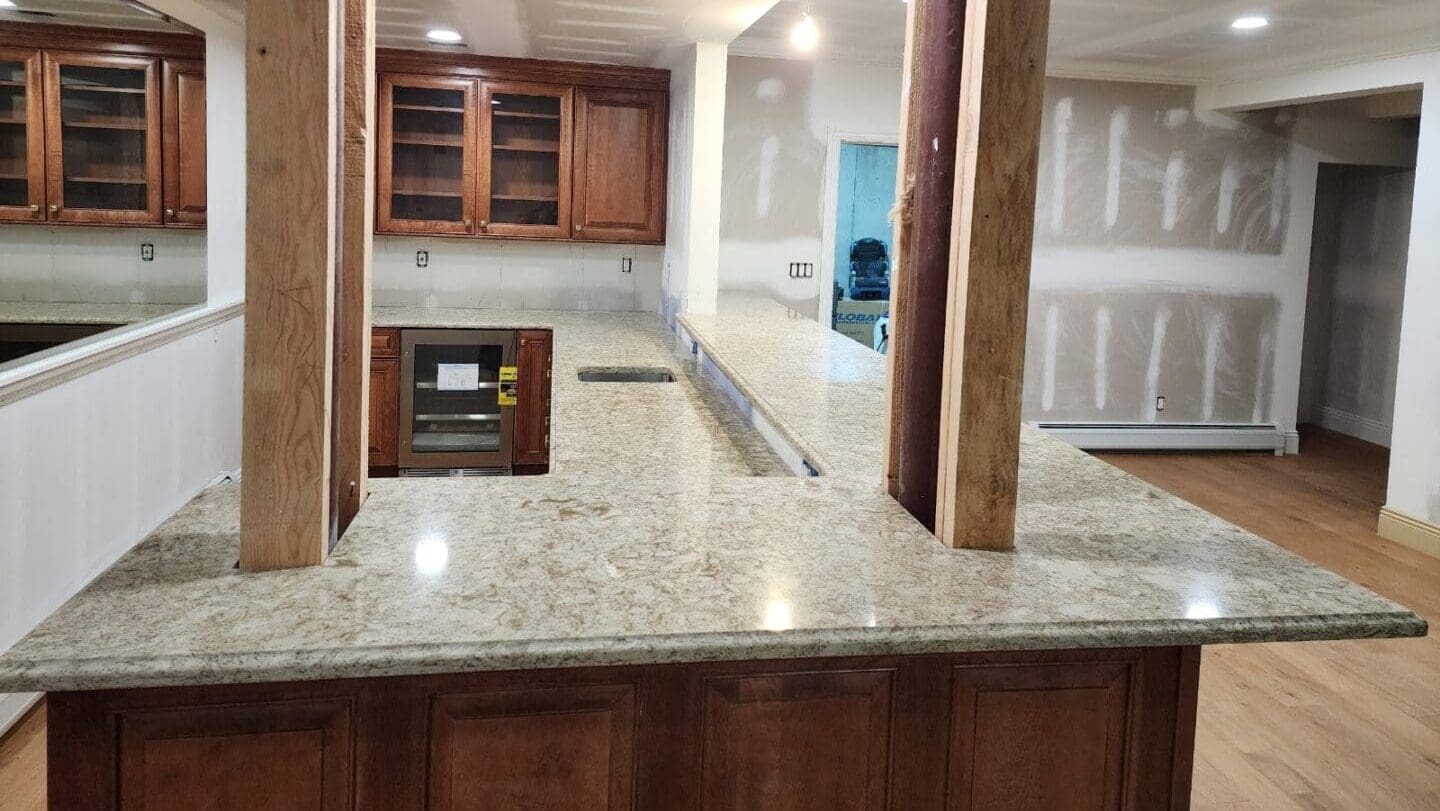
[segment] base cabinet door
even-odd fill
[[[580,89],[576,96],[576,113],[574,198],[572,210],[575,239],[617,242],[661,242],[664,236],[667,106],[666,96],[654,92]]]
[[[371,467],[392,467],[398,465],[399,400],[400,394],[400,361],[396,359],[376,359],[371,362],[370,377],[370,415],[368,460]]]
[[[120,811],[164,811],[188,809],[242,809],[251,808],[338,811],[352,807],[352,720],[349,702],[340,700],[288,702],[230,707],[202,707],[147,710],[122,713],[119,718],[118,795]]]
[[[519,402],[516,409],[514,459],[515,465],[547,465],[549,461],[552,392],[551,377],[553,346],[552,332],[546,330],[522,330],[518,336]]]

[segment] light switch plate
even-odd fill
[[[154,260],[154,247],[153,243],[147,242],[141,243],[141,257],[142,261],[149,262]]]
[[[428,250],[417,250],[416,255],[416,266],[420,268],[424,268],[428,267],[429,259],[429,254]]]

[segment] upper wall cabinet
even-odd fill
[[[21,50],[0,47],[0,221],[43,221],[45,217],[45,197],[43,97],[41,75],[41,53],[37,50]]]
[[[380,98],[377,155],[377,233],[474,236],[478,237],[659,243],[664,240],[664,221],[668,72],[609,66],[383,50],[378,53]]]
[[[473,232],[475,200],[474,195],[476,152],[475,130],[476,84],[473,80],[409,75],[385,75],[379,81],[380,115],[377,230],[429,234],[468,234]]]
[[[584,89],[579,92],[575,152],[577,168],[574,195],[576,236],[595,240],[650,242],[662,240],[665,199],[666,97],[654,93]]]
[[[0,25],[0,40],[27,46],[0,48],[0,221],[143,226],[199,226],[205,223],[206,148],[203,40],[196,37],[37,25]]]

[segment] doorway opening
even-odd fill
[[[895,208],[898,148],[894,137],[832,136],[826,224],[822,258],[821,322],[829,322],[835,331],[882,353],[888,348],[890,294],[893,254],[891,212]]]
[[[1390,447],[1415,173],[1413,169],[1375,166],[1321,164],[1318,178],[1302,356],[1298,422],[1317,426],[1379,446]]]

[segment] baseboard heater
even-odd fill
[[[1190,451],[1213,450],[1256,450],[1283,451],[1286,446],[1286,436],[1278,426],[1271,424],[1185,424],[1039,422],[1036,427],[1083,450]]]

